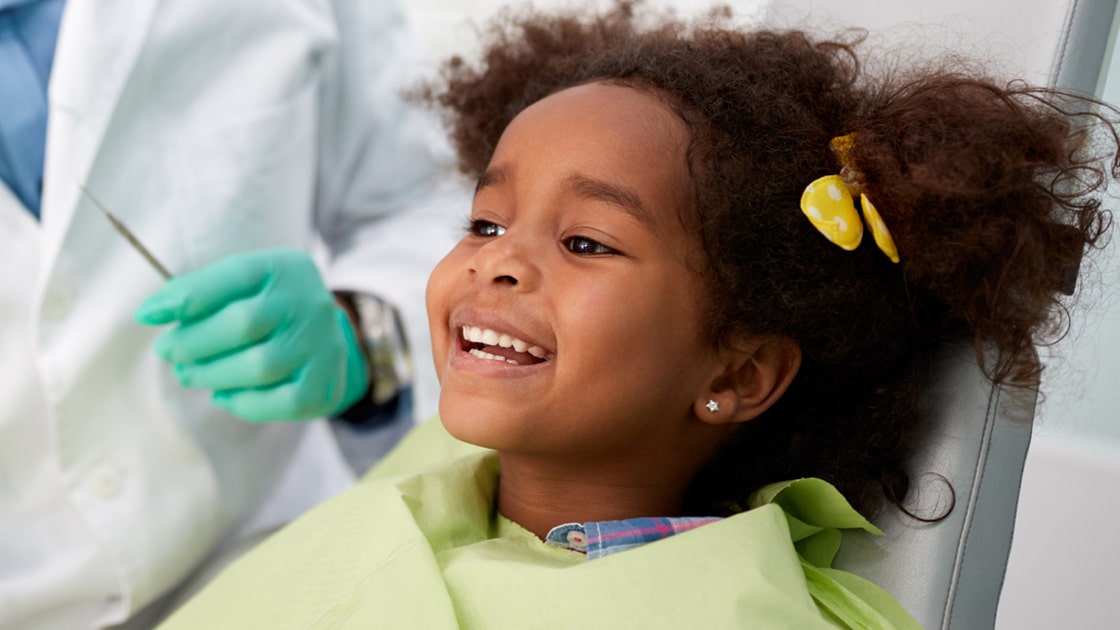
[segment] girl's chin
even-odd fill
[[[484,448],[495,449],[500,446],[491,434],[495,431],[496,427],[489,426],[474,414],[458,412],[454,408],[450,408],[441,401],[439,418],[445,429],[451,436],[460,441]]]
[[[448,433],[459,441],[483,448],[498,451],[519,451],[532,445],[537,445],[539,428],[526,426],[518,421],[518,417],[508,413],[488,413],[478,409],[478,405],[472,405],[468,410],[449,408],[441,403],[440,420]]]

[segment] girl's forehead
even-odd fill
[[[489,184],[500,180],[540,195],[569,193],[582,198],[611,198],[632,209],[651,227],[665,234],[681,232],[684,227],[681,220],[690,198],[691,181],[687,162],[689,129],[664,98],[649,90],[611,83],[595,82],[564,89],[534,103],[513,119],[501,138],[481,183]]]
[[[536,175],[561,173],[576,174],[595,179],[606,178],[662,196],[666,184],[676,185],[687,174],[686,157],[688,134],[684,124],[666,104],[646,91],[620,85],[597,82],[564,89],[535,102],[517,115],[502,134],[489,165],[515,177],[519,170],[534,170]]]
[[[651,89],[643,89],[619,83],[593,82],[559,90],[530,105],[513,119],[506,131],[533,123],[542,123],[558,130],[572,126],[598,127],[601,135],[639,135],[646,141],[655,143],[660,142],[673,146],[682,144],[688,134],[683,122],[670,108],[667,101]]]

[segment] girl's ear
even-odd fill
[[[725,424],[749,421],[759,416],[783,395],[797,373],[801,362],[801,348],[793,339],[775,336],[754,340],[747,350],[724,350],[722,369],[713,379],[708,387],[694,402],[694,414],[703,422],[710,424]]]

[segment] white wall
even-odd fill
[[[1084,292],[1091,309],[1078,314],[1069,336],[1055,347],[1043,384],[1048,396],[1039,410],[1031,450],[1024,475],[1015,534],[997,625],[1002,630],[1073,628],[1089,630],[1117,627],[1115,608],[1120,579],[1115,572],[1120,563],[1120,541],[1112,534],[1120,520],[1120,377],[1120,212],[1112,241],[1097,265],[1084,270]],[[1120,57],[1114,43],[1102,96],[1109,103],[1120,106]],[[1116,198],[1108,200],[1110,208],[1120,208]],[[1120,195],[1120,186],[1114,186],[1114,195]]]
[[[433,59],[441,60],[453,54],[468,53],[475,50],[474,28],[505,6],[524,7],[526,2],[502,0],[405,0],[409,11],[419,27]],[[704,0],[647,0],[648,6],[671,7],[685,14],[694,14],[710,7],[711,3]],[[536,0],[532,6],[542,9],[596,6],[602,7],[609,6],[609,0]],[[724,0],[723,4],[731,6],[737,14],[745,17],[760,16],[767,4],[766,0]]]
[[[1117,625],[1112,612],[1120,581],[1111,571],[1120,565],[1120,546],[1113,534],[1120,519],[1120,406],[1120,237],[1119,233],[1100,266],[1087,269],[1082,283],[1093,302],[1093,311],[1081,313],[1069,337],[1055,348],[1045,379],[1046,397],[1037,414],[1034,440],[1025,470],[1015,537],[997,624],[1001,630],[1028,630],[1034,628],[1109,629]],[[980,53],[1000,67],[1007,66],[1036,82],[1047,78],[1057,33],[1061,31],[1065,2],[1054,0],[929,0],[923,2],[896,0],[782,0],[776,2],[741,0],[728,2],[740,15],[796,23],[808,17],[811,23],[825,25],[852,24],[907,34],[905,23],[915,20],[938,27],[921,31],[939,33],[941,47]],[[406,0],[434,60],[474,49],[473,24],[506,4],[500,0]],[[1120,62],[1115,61],[1104,96],[1120,106]],[[654,4],[679,7],[686,12],[702,11],[709,4],[703,0],[654,0]],[[571,5],[571,0],[536,0],[536,8]]]

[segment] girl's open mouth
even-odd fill
[[[514,365],[532,365],[542,363],[552,358],[552,353],[539,346],[533,345],[518,338],[491,329],[472,326],[462,326],[460,330],[459,343],[462,350],[479,359],[496,361]]]

